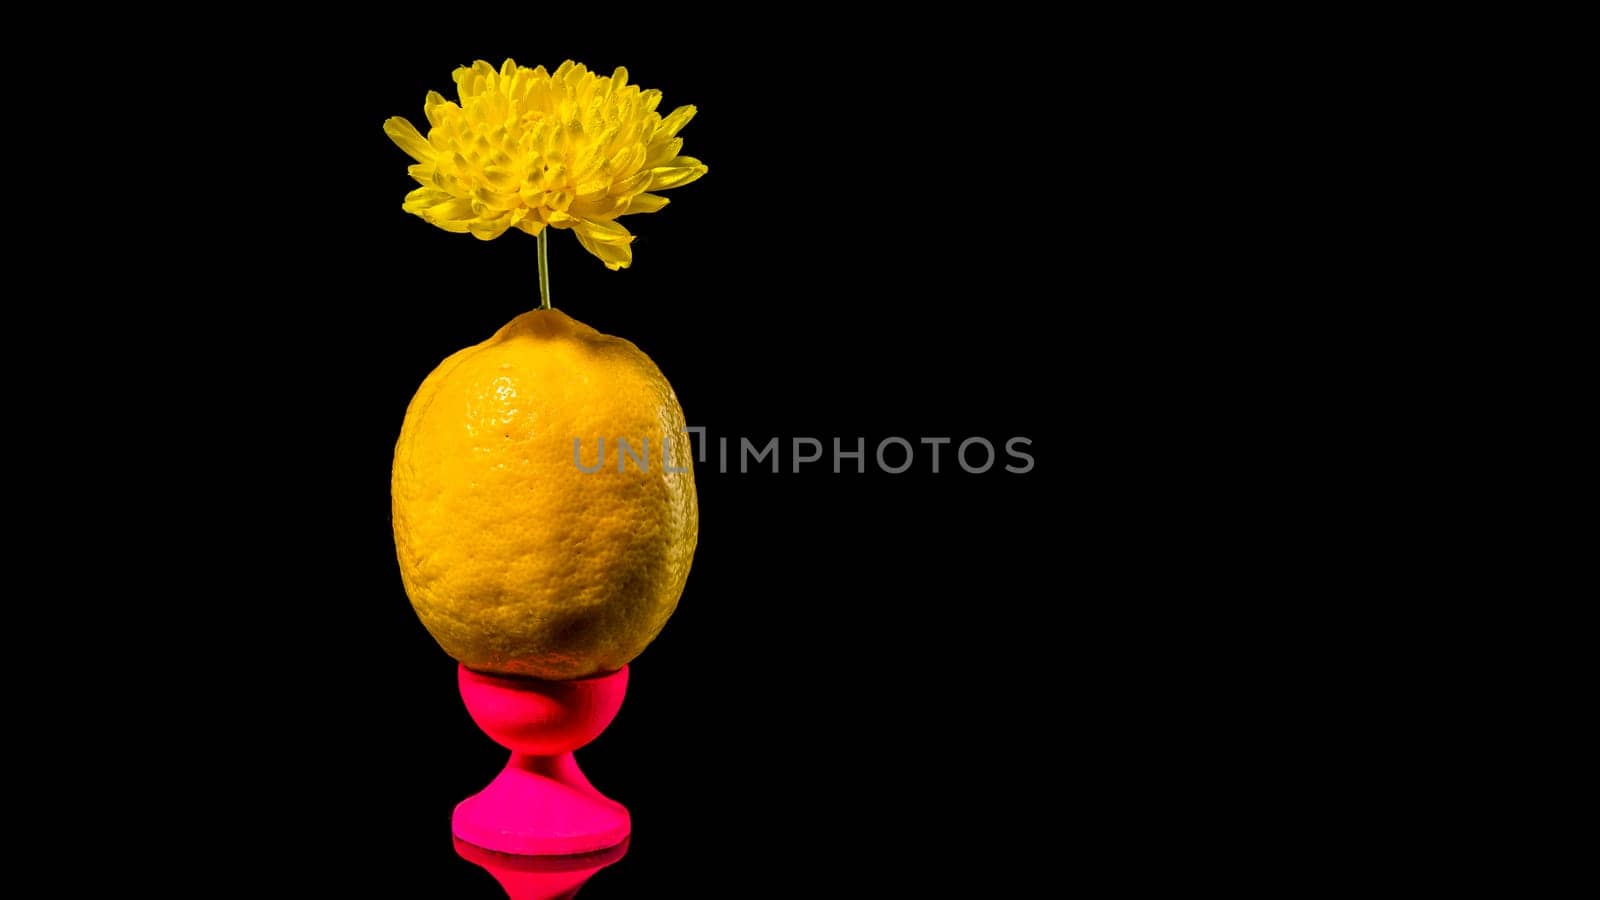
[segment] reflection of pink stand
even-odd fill
[[[492,740],[513,751],[507,766],[484,790],[460,803],[454,811],[451,828],[456,837],[476,846],[503,853],[523,855],[564,855],[588,853],[618,845],[630,834],[631,824],[627,809],[599,793],[579,769],[572,752],[592,741],[612,722],[622,702],[627,685],[627,668],[592,678],[561,682],[479,673],[460,666],[458,676],[460,691],[471,718]]]
[[[627,852],[627,842],[600,852],[571,856],[545,857],[511,856],[480,849],[457,838],[454,843],[458,855],[488,871],[508,894],[510,900],[568,900],[597,872],[621,859]]]

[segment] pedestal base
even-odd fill
[[[584,776],[570,752],[557,757],[536,757],[513,752],[510,762],[487,788],[457,805],[452,818],[453,835],[471,844],[503,853],[546,856],[589,853],[619,845],[631,832],[631,820],[626,808],[600,794]]]

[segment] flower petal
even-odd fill
[[[403,207],[407,212],[418,212],[449,201],[455,198],[450,193],[432,187],[422,187],[413,190],[406,195]]]
[[[615,239],[613,233],[608,230],[595,227],[600,223],[581,222],[573,229],[583,247],[602,261],[611,270],[615,271],[630,266],[632,261],[631,234],[624,240]],[[616,223],[604,223],[612,226]]]
[[[584,220],[574,228],[588,233],[592,240],[607,243],[631,243],[634,237],[625,226],[613,221]]]
[[[510,215],[506,214],[492,219],[478,219],[468,223],[468,229],[473,236],[481,240],[492,240],[502,235],[513,223]]]
[[[629,202],[627,198],[602,194],[598,197],[590,198],[580,197],[574,201],[569,210],[570,213],[581,218],[599,221],[609,220],[624,212]]]
[[[614,183],[610,192],[617,196],[628,196],[647,189],[654,174],[649,170],[644,170]]]
[[[447,100],[436,91],[429,91],[425,98],[424,105],[425,116],[431,127],[436,127],[441,124],[451,108],[460,109],[455,104]]]
[[[521,197],[516,193],[500,193],[485,187],[479,187],[472,194],[473,199],[485,208],[496,212],[507,211],[521,206]]]
[[[628,206],[620,214],[646,213],[658,211],[670,202],[669,198],[649,193],[640,193],[631,199]]]
[[[637,172],[642,165],[646,158],[646,148],[638,142],[634,142],[613,153],[607,164],[613,177],[625,177]]]
[[[677,108],[662,120],[656,135],[658,139],[662,137],[672,138],[697,114],[697,107],[690,105],[684,105]]]
[[[482,171],[485,181],[497,191],[514,191],[522,180],[517,173],[507,168],[492,165],[484,167]]]
[[[708,168],[692,157],[678,157],[671,166],[661,167],[652,170],[652,177],[649,190],[662,190],[681,186],[691,182],[706,174]]]
[[[684,141],[680,138],[664,141],[657,139],[648,149],[647,157],[641,166],[645,169],[651,169],[668,164],[672,160],[677,157]]]
[[[384,121],[384,130],[394,143],[418,162],[432,162],[437,154],[434,148],[405,117],[396,116]]]

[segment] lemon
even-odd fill
[[[426,378],[408,407],[394,457],[392,476],[393,531],[404,586],[419,618],[444,650],[471,669],[560,681],[614,671],[634,659],[660,632],[679,601],[691,564],[698,534],[698,511],[684,416],[673,389],[655,364],[631,342],[599,332],[555,309],[540,309],[518,316],[486,341],[449,356]]]

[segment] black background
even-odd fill
[[[180,532],[156,536],[168,562],[191,577],[147,663],[165,697],[162,778],[146,802],[197,807],[208,838],[179,864],[352,892],[498,896],[491,879],[453,854],[448,825],[451,806],[489,781],[505,759],[461,709],[451,661],[417,622],[399,582],[388,517],[389,459],[409,397],[436,363],[537,303],[533,239],[514,231],[491,243],[443,232],[400,210],[408,161],[380,129],[391,114],[419,121],[427,89],[453,95],[450,70],[478,58],[554,66],[569,57],[664,92],[663,108],[697,104],[683,147],[711,168],[661,212],[627,220],[637,237],[633,268],[613,274],[560,231],[551,245],[554,304],[579,320],[637,343],[671,379],[690,421],[717,437],[782,440],[783,472],[719,472],[714,454],[698,467],[700,546],[677,615],[633,667],[629,695],[616,724],[578,757],[597,787],[631,807],[636,828],[629,855],[585,887],[583,896],[833,894],[848,878],[890,894],[917,883],[986,895],[1057,869],[1117,825],[1075,814],[1120,789],[1106,761],[1122,752],[1108,698],[1141,676],[1120,667],[1110,620],[1128,617],[1122,596],[1150,567],[1120,573],[1116,538],[1138,511],[1104,503],[1123,486],[1091,461],[1123,452],[1105,408],[1143,374],[1121,354],[1129,288],[1149,268],[1124,237],[1138,210],[1133,147],[1123,155],[1101,91],[1068,89],[1084,73],[1058,39],[1019,22],[917,37],[809,22],[746,26],[755,39],[684,39],[637,28],[556,29],[531,18],[487,28],[415,26],[404,38],[258,22],[270,51],[177,53],[147,69],[173,101],[202,98],[222,111],[190,151],[192,188],[158,241],[198,273],[173,287],[174,302],[117,314],[181,350],[139,352],[165,427],[147,446],[162,467],[145,502],[179,479],[200,501]],[[793,436],[867,440],[867,473],[787,470]],[[919,437],[986,438],[1000,453],[992,471],[963,473],[947,446],[937,475]],[[870,449],[890,435],[918,444],[916,465],[905,475],[877,472]],[[239,77],[186,96],[185,71],[231,60]],[[1005,441],[1027,437],[1034,470],[1006,473]],[[187,339],[196,315],[211,322],[206,340]]]

